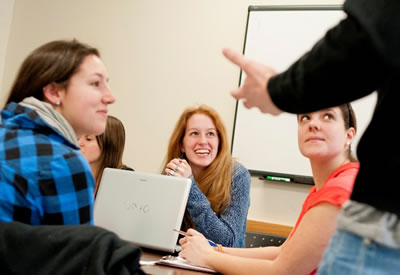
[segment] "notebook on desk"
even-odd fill
[[[94,224],[105,228],[116,233],[121,238],[133,242],[142,247],[154,249],[163,251],[174,252],[178,237],[178,233],[173,231],[173,228],[180,228],[185,210],[188,197],[191,185],[191,180],[186,178],[180,178],[155,174],[143,173],[129,171],[118,169],[106,168],[103,173],[94,205]]]

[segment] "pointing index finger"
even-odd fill
[[[245,57],[239,52],[235,50],[228,48],[224,48],[222,52],[225,57],[233,63],[239,66],[239,67],[243,67],[242,66],[245,61]]]

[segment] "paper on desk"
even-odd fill
[[[191,264],[186,260],[178,256],[177,257],[171,256],[167,256],[154,263],[161,265],[166,265],[181,268],[192,270],[205,272],[212,273],[217,273],[216,271],[212,269],[199,266],[196,266]]]
[[[147,265],[155,265],[157,261],[145,261],[141,260],[140,259],[139,264],[144,266]]]

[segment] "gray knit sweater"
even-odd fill
[[[195,225],[196,229],[203,234],[206,238],[224,246],[231,247],[244,247],[245,243],[246,222],[250,201],[249,195],[250,191],[250,175],[247,169],[239,163],[235,161],[232,176],[231,202],[228,208],[219,216],[210,208],[210,203],[206,197],[201,191],[193,179],[192,185],[187,205],[187,209]]]

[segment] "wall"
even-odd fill
[[[65,1],[43,0],[15,0],[15,8],[9,41],[3,89],[1,96],[3,100],[21,62],[31,50],[47,41],[74,37],[99,48],[110,75],[110,82],[118,100],[111,108],[110,113],[120,118],[126,127],[127,135],[125,162],[138,171],[159,172],[166,152],[167,142],[177,118],[186,106],[196,104],[205,103],[215,108],[221,114],[231,137],[235,107],[235,100],[229,95],[229,91],[237,85],[239,77],[239,69],[226,61],[221,54],[222,47],[231,47],[241,51],[243,45],[248,5],[285,4],[342,4],[340,0],[289,1],[211,0],[196,1],[192,0],[118,0],[114,1],[98,0],[75,0]],[[251,206],[249,218],[290,225],[294,224],[309,186],[277,184],[266,184],[253,177],[251,193]]]
[[[7,48],[9,35],[11,24],[12,16],[13,12],[14,0],[4,0],[0,1],[0,91],[2,91],[2,84],[4,67]]]

